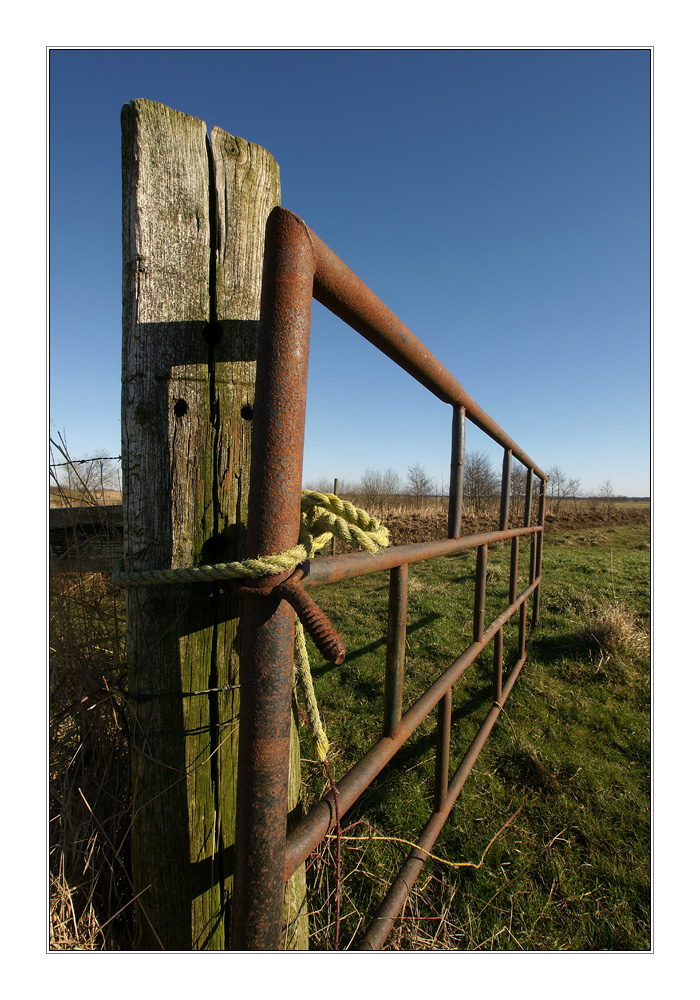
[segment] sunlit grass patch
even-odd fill
[[[545,537],[540,618],[523,671],[385,947],[412,950],[648,950],[650,946],[650,710],[648,525],[606,525]],[[60,949],[129,948],[133,899],[128,860],[130,810],[123,705],[123,599],[103,576],[51,574],[50,947]],[[430,815],[435,781],[435,716],[433,712],[343,819],[346,834],[342,845],[340,948],[355,946],[407,854]],[[320,710],[331,744],[329,761],[336,780],[381,737],[389,586],[386,572],[312,591],[348,646],[345,664],[331,667],[310,645],[312,671]],[[405,709],[472,643],[475,551],[409,567]],[[451,774],[455,771],[491,704],[492,649],[486,649],[453,688]],[[331,948],[335,937],[336,866],[333,835],[319,847],[308,867],[307,884],[312,948]],[[510,544],[488,547],[486,624],[507,605]],[[329,790],[325,771],[313,758],[306,729],[301,732],[304,807]],[[516,658],[518,615],[504,628],[506,671]],[[518,590],[528,585],[530,542],[520,541]]]
[[[574,537],[572,545],[545,545],[540,621],[523,672],[433,850],[444,861],[429,859],[386,946],[390,948],[436,947],[481,950],[513,949],[644,950],[650,947],[650,889],[649,552],[642,544],[649,528],[635,525],[603,532],[594,540]],[[410,567],[405,707],[471,642],[475,557],[473,552]],[[416,839],[429,815],[434,784],[434,718],[429,717],[347,817],[348,825],[363,817],[382,837]],[[341,682],[342,673],[326,672],[321,698],[331,742],[336,738],[336,777],[352,763],[349,746],[369,745],[381,735],[381,678],[385,649],[375,638],[352,663],[353,674]],[[456,768],[491,704],[491,648],[487,649],[465,673],[453,690],[452,772]],[[409,848],[378,840],[365,850],[361,866],[353,863],[358,846],[348,840],[343,852],[354,873],[342,886],[358,911],[359,899],[377,906]],[[366,611],[358,626],[343,612],[352,602],[317,591],[321,603],[333,611],[335,623],[349,634],[381,631],[387,592],[367,582],[358,587]],[[507,605],[510,545],[488,548],[487,623]],[[476,863],[496,832],[522,806],[511,826],[492,843],[481,867],[450,868],[450,863]],[[516,654],[517,624],[506,626],[506,670]],[[530,544],[520,544],[519,590],[527,584]],[[318,930],[313,946],[329,947],[329,936]],[[362,699],[370,675],[376,698]],[[354,683],[361,698],[351,701]]]

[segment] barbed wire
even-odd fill
[[[55,468],[69,466],[73,466],[81,464],[86,464],[94,462],[117,461],[121,461],[121,456],[96,456],[96,457],[79,460],[73,460],[61,463],[49,463],[49,468]]]

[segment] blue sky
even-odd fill
[[[437,356],[469,393],[543,469],[556,463],[592,493],[607,479],[620,494],[650,494],[650,54],[644,49],[376,50],[53,50],[49,60],[50,243],[50,431],[65,433],[72,457],[120,453],[121,243],[120,113],[122,105],[139,96],[156,100],[266,147],[280,163],[283,205],[301,216]],[[312,324],[304,479],[359,479],[366,468],[393,468],[405,477],[408,466],[419,462],[438,484],[449,481],[451,411],[316,303]],[[473,428],[466,448],[487,451],[499,466],[499,449]]]

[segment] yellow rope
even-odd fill
[[[224,579],[259,578],[289,571],[324,548],[333,536],[354,547],[373,553],[389,545],[389,530],[366,511],[330,493],[306,490],[302,492],[299,538],[299,544],[283,553],[248,559],[238,562],[156,570],[124,571],[120,564],[113,572],[113,581],[118,584],[139,586],[187,582],[203,582]],[[322,725],[314,692],[303,627],[297,618],[295,624],[295,648],[294,663],[295,677],[309,716],[314,751],[320,762],[326,759],[329,743]]]
[[[296,683],[295,692],[300,693],[305,706],[310,728],[313,751],[317,759],[321,762],[325,761],[329,748],[329,741],[322,725],[314,690],[309,661],[304,630],[300,620],[296,617],[295,624],[294,665],[294,674]]]
[[[307,490],[302,493],[301,510],[300,543],[311,546],[312,554],[324,547],[333,535],[350,545],[373,553],[389,544],[389,536],[387,528],[365,511],[331,493],[328,494]]]
[[[303,491],[301,509],[300,542],[309,548],[309,558],[326,545],[333,536],[354,547],[373,553],[389,544],[389,530],[368,513],[331,493],[327,494],[314,491]],[[295,653],[294,660],[296,687],[304,702],[309,720],[313,751],[318,760],[322,762],[326,759],[329,743],[321,721],[314,690],[303,627],[297,618],[295,628]]]
[[[160,584],[194,583],[209,582],[228,579],[257,578],[293,570],[300,563],[310,556],[307,546],[301,544],[283,553],[236,562],[165,569],[125,571],[120,563],[113,572],[113,581],[117,584],[136,586],[146,586]]]
[[[165,569],[125,571],[120,563],[113,571],[114,583],[140,586],[172,583],[213,581],[223,579],[258,578],[292,570],[306,559],[311,558],[326,545],[333,535],[351,546],[373,552],[389,544],[388,530],[380,522],[365,511],[333,495],[308,490],[302,492],[299,544],[284,552],[235,562]]]

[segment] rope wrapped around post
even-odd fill
[[[166,569],[126,571],[121,564],[113,571],[113,582],[125,586],[147,586],[190,582],[194,583],[259,578],[296,570],[303,561],[312,558],[334,537],[353,547],[373,553],[389,545],[389,530],[367,512],[331,493],[304,490],[301,499],[299,544],[283,553],[227,563]],[[330,744],[323,729],[313,686],[303,625],[298,615],[295,619],[294,666],[295,690],[300,692],[308,715],[314,752],[319,761],[325,761]]]

